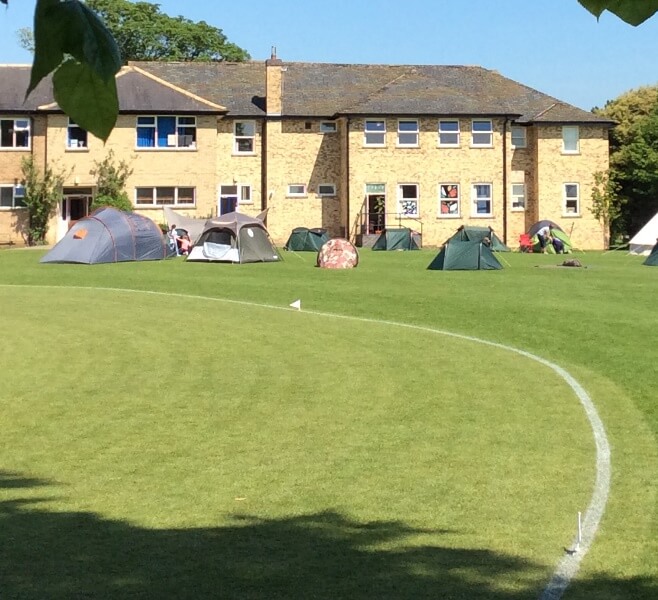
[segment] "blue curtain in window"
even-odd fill
[[[137,147],[155,147],[155,127],[137,127]]]
[[[158,141],[158,147],[168,147],[167,139],[168,135],[176,133],[176,117],[158,117],[157,121]]]

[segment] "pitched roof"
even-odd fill
[[[608,125],[612,122],[507,78],[494,71],[475,66],[400,65],[380,65],[283,62],[283,117],[330,117],[338,115],[422,115],[445,116],[453,115],[486,116],[507,115],[522,123],[559,121]],[[265,116],[265,64],[261,60],[239,63],[199,63],[149,62],[131,63],[176,85],[227,107],[229,114],[237,116]]]
[[[135,67],[124,67],[117,76],[117,91],[121,113],[141,113],[212,114],[224,114],[227,110],[222,106],[197,96],[188,90],[179,88]],[[24,95],[29,83],[31,70],[31,66],[0,66],[0,112],[18,112],[61,111],[53,95],[51,77],[44,78],[24,103]]]

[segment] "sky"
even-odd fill
[[[222,30],[228,40],[248,51],[254,60],[270,58],[272,46],[276,47],[277,57],[285,61],[375,64],[415,64],[476,65],[497,71],[507,77],[586,110],[603,105],[628,90],[658,83],[658,15],[638,27],[628,25],[607,12],[598,20],[574,0],[330,0],[252,0],[248,2],[213,0],[159,0],[160,10],[172,16],[181,15],[194,21],[204,21]],[[9,0],[8,9],[0,4],[0,64],[31,64],[32,57],[18,45],[17,30],[32,26],[35,0]]]

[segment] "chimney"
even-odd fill
[[[272,46],[271,58],[265,61],[266,69],[266,114],[269,116],[280,116],[282,112],[283,73],[284,70],[283,63],[276,55],[276,47]]]

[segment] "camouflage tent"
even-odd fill
[[[333,269],[347,269],[357,267],[359,258],[356,248],[348,240],[340,238],[334,238],[324,244],[318,253],[317,258],[317,266],[322,268]]]

